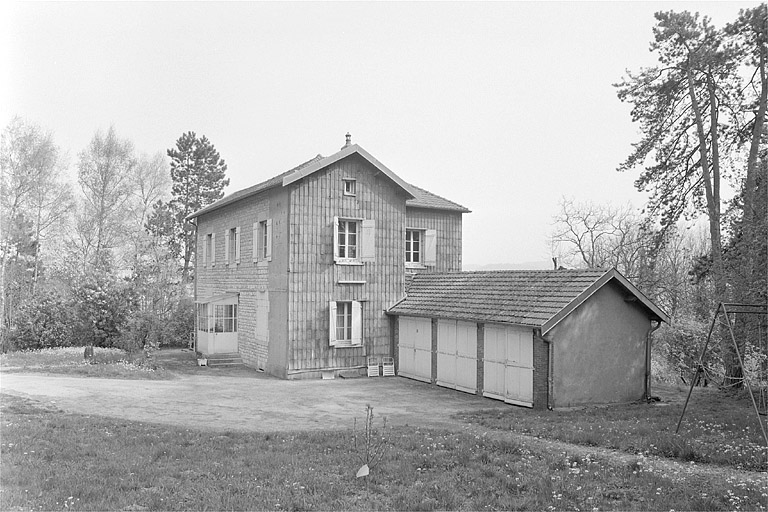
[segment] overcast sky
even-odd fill
[[[626,71],[656,63],[648,50],[655,10],[691,10],[710,16],[717,27],[735,19],[740,8],[756,6],[759,2],[333,3],[4,3],[0,10],[2,70],[0,77],[0,121],[4,128],[15,114],[52,131],[56,142],[69,153],[71,168],[96,131],[114,125],[119,136],[133,141],[139,153],[165,153],[186,130],[209,137],[228,164],[229,193],[265,180],[319,154],[327,156],[342,148],[345,132],[403,179],[472,209],[464,218],[464,263],[471,265],[549,261],[548,236],[562,195],[584,201],[642,206],[643,196],[632,187],[637,173],[623,175],[615,170],[637,138],[637,128],[612,87]]]

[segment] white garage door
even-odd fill
[[[399,357],[398,374],[407,377],[431,383],[431,345],[432,341],[431,326],[431,319],[427,318],[408,317],[400,316],[399,321],[399,348],[398,353]]]
[[[473,393],[477,390],[477,327],[476,323],[439,319],[438,324],[437,347],[437,385]]]
[[[484,396],[502,400],[509,403],[533,407],[533,337],[530,329],[516,327],[486,324],[484,332]]]

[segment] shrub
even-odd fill
[[[75,305],[71,299],[54,290],[45,292],[43,297],[35,297],[22,305],[19,309],[15,327],[7,333],[11,350],[28,350],[57,347],[66,347],[74,344],[73,322],[75,318]]]
[[[83,282],[73,290],[73,294],[78,304],[77,310],[78,318],[77,333],[81,338],[83,344],[105,347],[111,347],[117,343],[123,331],[127,330],[129,319],[137,307],[137,303],[134,292],[128,283],[119,281],[113,276],[106,274],[93,274],[85,277]]]

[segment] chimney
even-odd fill
[[[348,132],[347,131],[345,138],[345,145],[340,149],[343,149],[352,145],[351,140],[351,134]]]

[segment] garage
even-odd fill
[[[484,329],[483,390],[483,396],[501,400],[510,403],[529,407],[533,407],[533,385],[534,371],[533,348],[533,334],[530,328],[526,329],[521,327],[487,324]]]
[[[616,270],[587,269],[582,270],[457,272],[416,274],[410,282],[405,297],[387,310],[399,327],[393,334],[393,353],[398,355],[397,374],[516,405],[540,409],[578,406],[588,404],[625,403],[650,397],[651,375],[650,355],[651,335],[669,317]]]
[[[432,343],[432,323],[430,318],[408,317],[399,318],[399,344],[398,359],[399,375],[431,383]]]
[[[438,319],[437,348],[437,376],[436,383],[441,386],[466,392],[475,393],[477,389],[477,323],[444,319]]]

